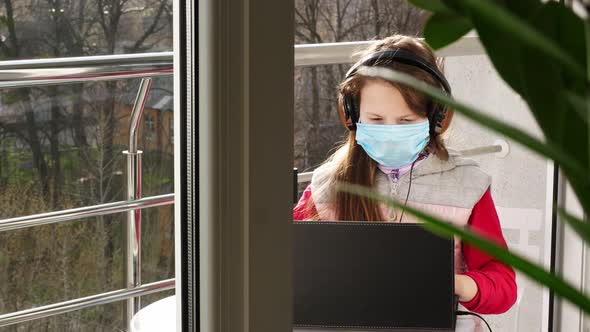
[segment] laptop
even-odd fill
[[[309,222],[293,221],[293,233],[294,331],[368,331],[373,330],[408,331],[454,331],[457,302],[454,293],[454,243],[452,239],[439,237],[422,228],[419,224],[405,223]]]

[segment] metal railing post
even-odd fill
[[[135,200],[141,198],[142,192],[142,168],[141,159],[142,151],[137,149],[137,138],[139,126],[152,82],[152,78],[143,78],[140,84],[138,93],[132,110],[129,133],[129,150],[123,152],[127,157],[127,200]],[[141,209],[127,211],[126,235],[125,233],[126,247],[126,287],[131,288],[141,286]],[[128,328],[134,315],[138,312],[141,308],[141,297],[127,299],[126,322]]]

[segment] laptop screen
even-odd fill
[[[325,327],[414,330],[454,330],[456,303],[454,293],[454,244],[452,239],[439,237],[423,229],[419,224],[401,223],[306,222],[295,221],[293,225],[294,285],[294,326],[299,327]]]

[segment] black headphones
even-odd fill
[[[426,60],[410,51],[399,48],[392,50],[387,50],[376,52],[367,56],[360,60],[350,68],[346,75],[345,80],[356,74],[359,67],[364,66],[372,66],[385,67],[392,62],[397,62],[416,67],[428,73],[438,81],[449,96],[451,95],[451,89],[449,84],[442,73],[436,68],[430,65]],[[338,111],[344,125],[350,130],[356,130],[356,124],[358,121],[360,113],[359,106],[356,95],[349,95],[340,93]],[[447,108],[443,105],[435,104],[435,108],[428,116],[430,127],[430,132],[436,134],[442,133],[446,128],[444,124],[447,114]],[[447,127],[450,120],[450,116],[447,122]]]

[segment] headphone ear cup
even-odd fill
[[[428,119],[431,121],[431,130],[436,134],[440,134],[444,133],[449,126],[452,119],[453,114],[452,110],[449,109],[444,106],[437,106],[434,110],[431,118]]]
[[[356,129],[356,123],[358,122],[360,113],[359,108],[358,99],[356,95],[352,95],[349,101],[350,103],[348,107],[349,107],[349,115],[353,124],[355,124],[354,125]]]
[[[346,95],[340,94],[338,101],[338,111],[342,122],[344,126],[351,130],[355,130],[356,126],[354,118],[353,111],[350,104],[351,104],[350,99]]]
[[[447,130],[451,123],[453,116],[454,113],[452,109],[448,108],[447,107],[444,118],[442,122],[442,126],[441,133],[443,133]]]
[[[341,93],[338,98],[338,112],[340,119],[342,123],[345,127],[348,127],[347,120],[348,117],[346,113],[347,113],[344,106],[344,97]]]

